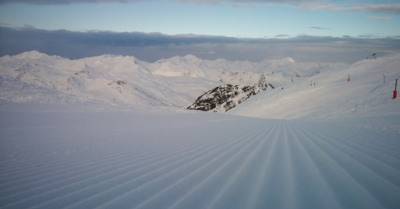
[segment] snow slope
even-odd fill
[[[391,129],[389,122],[400,125],[398,117],[370,117],[366,120],[357,118],[330,120],[281,120],[250,118],[200,112],[156,112],[139,110],[123,111],[80,111],[78,106],[72,111],[58,105],[25,106],[21,104],[2,104],[0,110],[0,171],[0,209],[21,208],[70,208],[153,208],[216,208],[220,209],[249,208],[336,208],[382,208],[395,209],[400,205],[400,129]]]
[[[292,78],[297,75],[305,77],[315,73],[319,70],[344,67],[342,63],[327,63],[323,64],[311,63],[296,63],[290,58],[252,63],[247,61],[243,62],[232,62],[225,60],[216,60],[212,61],[199,59],[192,55],[160,60],[154,63],[148,63],[129,56],[104,55],[76,60],[71,60],[55,56],[50,56],[32,50],[15,56],[5,56],[0,58],[0,75],[5,79],[15,79],[22,82],[66,94],[76,96],[83,100],[98,100],[107,103],[122,103],[134,105],[179,107],[187,107],[201,94],[219,85],[226,83],[244,85],[253,85],[257,83],[261,75],[268,76],[268,82],[278,86],[290,83]],[[1,94],[12,94],[4,90],[10,88],[1,88]],[[18,95],[24,95],[22,90]],[[7,100],[8,96],[0,99]]]
[[[274,90],[268,90],[250,98],[239,106],[228,112],[228,114],[255,117],[287,119],[304,118],[337,118],[350,117],[369,116],[400,115],[400,98],[392,99],[395,86],[395,80],[399,79],[399,90],[400,86],[400,52],[383,58],[363,60],[355,63],[350,66],[339,69],[324,71],[308,78],[304,78],[294,79],[295,83],[290,83]],[[351,81],[347,82],[348,75],[351,75]],[[383,79],[383,74],[385,77],[385,83]]]

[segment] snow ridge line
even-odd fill
[[[173,202],[169,201],[169,204],[173,204],[171,206],[165,205],[166,203],[164,201],[164,206],[171,208],[177,208],[181,204],[184,199],[189,198],[197,191],[201,190],[201,187],[204,187],[204,185],[209,184],[212,180],[216,178],[221,171],[222,170],[227,167],[230,162],[239,155],[239,152],[244,152],[245,147],[247,149],[252,148],[249,146],[256,146],[256,149],[258,149],[268,140],[262,139],[265,132],[270,133],[269,131],[273,129],[276,125],[271,126],[273,127],[269,127],[261,132],[261,133],[254,136],[255,139],[249,143],[222,165],[216,169],[206,175],[201,176],[199,171],[193,174],[193,176],[200,175],[201,177],[196,178],[197,182],[191,187],[189,191],[183,192],[184,191],[175,192],[177,194],[184,193],[181,195],[176,195],[178,200]],[[170,200],[174,199],[168,197],[170,193],[174,193],[174,190],[178,190],[179,185],[174,184],[155,195],[152,199],[156,198],[162,198]],[[151,199],[147,199],[149,200],[134,208],[146,208],[157,207],[152,203]],[[246,156],[247,160],[241,165],[239,169],[237,169],[234,175],[237,177],[237,173],[243,172],[243,166],[246,165],[250,158],[250,157]],[[218,195],[226,192],[224,188],[220,189]],[[228,186],[233,182],[231,181],[226,183],[225,183],[224,187]],[[255,149],[250,155],[254,156]],[[182,208],[186,208],[189,206],[182,206]],[[245,140],[249,141],[252,139],[247,139]],[[263,140],[260,143],[259,140]]]
[[[174,164],[178,164],[179,162]],[[145,176],[145,175],[142,175],[142,176]],[[157,170],[159,170],[158,168]],[[126,174],[124,174],[126,176]],[[132,181],[133,181],[133,178]],[[146,174],[146,175],[148,175]]]
[[[355,133],[351,133],[350,137],[338,132],[330,133],[331,137],[326,137],[325,142],[329,143],[333,147],[350,157],[356,161],[367,167],[373,172],[387,179],[390,179],[392,183],[396,185],[400,188],[400,161],[394,157],[387,154],[387,150],[382,150],[380,153],[376,150],[367,149],[370,147],[360,145],[361,143],[358,144],[349,140],[339,140],[342,139],[355,139],[356,137]],[[372,137],[371,135],[367,137]],[[385,153],[384,155],[381,153]],[[384,167],[384,169],[381,168]],[[384,170],[384,172],[381,171]]]
[[[79,182],[75,182],[73,185],[82,186],[82,182],[80,180]],[[55,195],[54,191],[49,191],[45,193],[52,195]],[[208,147],[204,148],[206,151],[206,148],[208,148],[214,145],[213,141],[212,143],[211,141],[210,144]],[[71,188],[69,188],[71,185],[65,185],[67,186],[63,186],[68,188],[70,189],[68,190],[71,190]],[[107,173],[102,173],[101,176],[108,174],[109,172]],[[160,164],[160,162],[158,161],[153,164],[157,163]],[[199,143],[203,143],[205,142],[201,142],[199,139]],[[181,149],[185,149],[188,147],[184,147]],[[143,176],[148,174],[142,174],[144,175],[140,175]],[[230,138],[226,138],[227,141]],[[112,173],[117,171],[111,171]],[[125,172],[123,175],[127,175]],[[180,156],[176,157],[174,158],[180,158],[178,157]],[[73,178],[77,177],[75,176],[73,177],[71,178]],[[45,195],[43,194],[39,194],[40,195]],[[166,166],[168,165],[164,165],[164,167]],[[34,196],[38,196],[38,193],[37,195]],[[37,198],[36,201],[34,202],[37,202]],[[196,146],[197,145],[193,146],[196,147]],[[155,170],[151,171],[154,172],[154,171]],[[82,180],[82,181],[86,182],[83,180]],[[128,164],[130,163],[125,163]],[[120,166],[122,165],[117,165]],[[172,145],[171,147],[173,147]],[[146,167],[148,167],[147,165]],[[72,182],[74,182],[73,180]]]
[[[317,181],[320,186],[313,186],[312,189],[315,190],[318,197],[312,196],[307,192],[303,192],[298,195],[302,196],[299,198],[300,202],[299,204],[306,208],[307,206],[306,201],[312,201],[321,208],[344,208],[337,200],[337,198],[331,186],[324,175],[321,172],[321,168],[319,168],[306,148],[302,141],[307,137],[292,125],[290,123],[286,124],[292,142],[292,146],[300,149],[291,149],[297,154],[295,159],[297,159],[298,163],[295,163],[297,170],[305,169],[306,170],[314,170],[316,173],[309,173],[310,177],[313,181]],[[301,181],[297,178],[296,181],[297,187],[302,188],[309,182]],[[300,173],[296,175],[301,175]]]
[[[160,156],[160,151],[164,151],[165,153],[169,152],[168,148],[176,148],[176,144],[172,144],[168,141],[167,141],[163,143],[158,143],[151,151],[147,150],[141,150],[141,153],[145,153],[145,155],[138,157],[130,154],[131,152],[130,150],[126,150],[123,155],[119,153],[116,155],[114,150],[110,150],[106,148],[104,149],[115,155],[115,156],[106,155],[101,157],[97,157],[98,150],[90,152],[89,153],[93,153],[93,155],[86,155],[79,158],[75,158],[68,160],[73,164],[77,160],[81,161],[83,159],[87,159],[86,161],[92,164],[97,164],[97,162],[102,162],[105,158],[108,161],[113,159],[117,159],[121,160],[120,157],[126,155],[128,159],[134,157],[134,161],[139,161],[142,163],[147,163],[140,160],[143,158],[149,158],[146,155],[151,155],[149,154],[155,153]],[[38,172],[41,172],[47,175],[55,176],[58,173],[53,173],[48,171],[44,169],[40,169],[39,171],[32,165],[32,170],[36,170]],[[69,167],[69,164],[65,164],[65,160],[62,165],[58,165],[54,166],[53,164],[49,164],[47,167],[54,169],[54,168],[58,168]],[[19,178],[17,179],[21,180],[25,179],[17,175],[21,171],[15,171],[15,173],[6,173],[15,178]],[[33,172],[26,172],[25,175],[29,176],[29,181],[32,177]],[[8,183],[13,183],[9,181],[11,179],[3,178],[1,179]],[[84,163],[78,167],[88,168],[88,166]],[[90,160],[94,157],[96,157],[96,160]],[[65,171],[60,171],[60,173],[65,173]],[[5,184],[0,184],[4,188]],[[114,164],[114,162],[110,162],[110,164]],[[158,147],[160,149],[153,149]],[[44,176],[37,176],[41,178]],[[233,132],[232,135],[236,135]],[[191,144],[196,147],[195,144]],[[179,145],[183,147],[185,145]],[[186,147],[182,148],[186,150]],[[108,138],[107,136],[103,138]],[[75,168],[71,170],[76,170]],[[8,176],[5,175],[1,177]],[[197,142],[200,143],[202,142]]]
[[[261,139],[262,141],[257,144],[258,145],[249,152],[251,153],[246,153],[246,156],[242,159],[245,161],[236,166],[238,167],[233,174],[225,180],[225,183],[221,187],[216,195],[214,195],[212,200],[208,204],[207,208],[220,208],[224,206],[220,204],[225,202],[226,198],[232,197],[232,195],[236,196],[236,202],[240,196],[234,194],[241,191],[235,189],[236,183],[245,172],[250,169],[246,169],[246,165],[252,167],[251,162],[255,160],[257,155],[260,155],[263,150],[264,146],[271,140],[276,140],[268,138],[272,133],[267,130],[262,133],[257,135],[256,137]],[[281,129],[282,125],[282,122],[278,122],[278,123],[274,125],[273,129]],[[265,133],[269,133],[266,135],[265,137]]]
[[[352,190],[358,187],[362,188],[354,198],[358,200],[342,203],[342,204],[359,204],[363,203],[363,208],[393,208],[393,206],[400,204],[400,201],[397,195],[400,190],[394,185],[381,176],[377,174],[368,167],[350,156],[327,141],[338,139],[333,136],[325,133],[323,134],[316,131],[310,131],[312,127],[306,127],[304,132],[308,134],[307,139],[318,147],[326,155],[335,162],[335,164],[339,169],[340,174],[337,175],[351,179],[347,180],[343,180],[339,182],[348,182],[347,186],[350,191],[350,186],[353,186]],[[344,194],[337,194],[342,198]],[[345,188],[346,186],[344,185],[339,185]],[[379,194],[384,191],[385,194]],[[380,184],[384,182],[384,186]],[[369,200],[368,203],[364,200]],[[378,181],[375,179],[381,179]],[[335,187],[339,187],[337,184]],[[350,207],[349,205],[345,207]]]
[[[239,146],[245,143],[247,141],[243,141],[243,138],[250,138],[256,133],[250,132],[252,133],[246,133],[247,136],[242,138],[237,138],[231,142],[232,145],[226,149],[221,149],[226,146],[219,147],[214,150],[212,154],[216,155],[215,157],[209,154],[201,157],[204,163],[201,168],[215,164],[223,160],[223,156],[228,159],[229,154],[238,153],[234,150],[240,150],[244,148]],[[141,188],[137,188],[131,191],[124,194],[116,199],[109,201],[103,205],[96,208],[114,208],[119,206],[117,205],[123,203],[121,202],[127,203],[121,200],[121,198],[125,198],[127,201],[133,198],[131,193],[136,191],[140,194],[137,195],[143,195],[144,191],[138,191]],[[129,207],[135,207],[135,205],[140,204],[140,201],[144,201],[150,197],[142,196],[144,197],[138,197],[138,202],[133,202],[129,201]],[[145,184],[153,183],[152,184],[157,187],[157,182],[153,181]],[[186,176],[191,174],[195,171],[189,170]],[[165,178],[166,173],[157,179]],[[259,127],[255,132],[263,131]],[[149,189],[145,187],[140,187],[144,190]],[[195,167],[197,171],[200,168]],[[210,161],[206,159],[211,158]],[[182,178],[180,178],[175,181],[177,181]],[[172,184],[174,182],[168,182]]]
[[[209,169],[205,169],[206,164],[198,169],[189,176],[189,175],[175,183],[166,188],[155,195],[141,204],[135,207],[136,208],[148,208],[157,207],[152,200],[152,199],[157,198],[163,198],[158,196],[166,196],[165,199],[169,200],[178,198],[182,195],[177,195],[182,192],[184,194],[186,194],[181,191],[179,193],[175,192],[175,193],[170,191],[174,189],[175,188],[179,188],[179,184],[183,184],[181,182],[188,178],[194,178],[198,181],[202,178],[200,177],[196,178],[195,177],[201,175],[201,169],[206,170],[211,170]],[[245,145],[238,151],[228,159],[221,165],[210,174],[208,175],[207,180],[210,180],[210,177],[215,176],[212,174],[216,174],[228,166],[227,165],[240,155],[240,154],[245,152],[245,150],[249,149],[253,146],[256,146],[259,142],[258,135],[259,131],[256,136],[256,132],[253,136],[246,139],[247,144]],[[171,194],[175,194],[176,198],[170,198]],[[168,201],[169,203],[167,204],[172,204],[175,202]],[[263,129],[261,133],[266,132]],[[163,204],[167,207],[166,203]]]
[[[354,128],[355,122],[363,120],[329,120],[323,121],[295,120],[291,121],[259,119],[202,113],[162,116],[148,115],[144,116],[123,114],[99,124],[96,117],[90,125],[80,117],[88,113],[78,113],[83,128],[54,127],[50,129],[1,129],[2,142],[7,146],[0,146],[0,166],[6,161],[8,166],[0,168],[7,176],[6,181],[2,174],[0,178],[6,187],[0,186],[0,208],[66,208],[70,209],[85,208],[158,208],[181,209],[228,208],[232,209],[247,208],[345,208],[397,208],[400,203],[400,145],[398,132],[378,132],[371,130]],[[16,116],[25,123],[14,121],[6,126],[38,124],[68,124],[63,113],[59,119],[51,118],[45,122],[41,115],[26,122],[29,117]],[[53,150],[60,152],[73,149],[78,152],[50,157]],[[69,124],[77,124],[76,120],[70,120]],[[34,168],[42,163],[43,167]],[[17,175],[13,179],[11,173]]]

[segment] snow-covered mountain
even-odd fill
[[[33,51],[24,53],[13,57],[0,57],[1,75],[7,78],[12,78],[26,83],[67,94],[90,100],[98,100],[109,103],[118,102],[137,105],[166,106],[185,107],[195,98],[203,92],[220,84],[220,82],[202,78],[196,78],[183,76],[169,77],[162,76],[152,73],[149,63],[140,61],[133,57],[129,57],[106,55],[76,60],[70,60],[54,56],[50,56]]]
[[[339,63],[305,63],[297,62],[290,58],[279,60],[266,60],[256,63],[245,61],[237,61],[233,62],[221,59],[211,61],[199,59],[192,55],[163,59],[153,63],[142,61],[130,56],[105,55],[75,60],[71,60],[56,56],[50,56],[32,50],[15,56],[5,56],[0,58],[0,101],[17,102],[61,103],[83,103],[88,102],[103,103],[113,105],[159,106],[185,108],[192,104],[200,96],[218,86],[226,84],[245,86],[252,86],[261,82],[271,87],[246,100],[235,99],[243,103],[235,103],[235,108],[229,110],[228,114],[257,117],[292,119],[293,118],[324,118],[400,114],[399,99],[392,100],[395,79],[400,77],[400,53],[394,54],[377,59],[363,60],[350,65]],[[351,81],[347,82],[348,75],[352,76]]]
[[[228,112],[228,114],[255,117],[288,119],[301,118],[337,118],[367,116],[400,115],[400,98],[393,99],[393,92],[395,88],[395,81],[400,78],[400,53],[396,53],[388,56],[377,59],[369,59],[360,61],[355,63],[350,66],[332,70],[324,70],[310,77],[295,79],[294,83],[290,83],[274,90],[265,91],[249,99],[237,107]],[[347,81],[350,74],[350,82]]]
[[[316,73],[322,69],[340,68],[346,65],[339,63],[329,63],[325,64],[311,63],[297,63],[290,58],[279,60],[266,60],[256,63],[245,61],[241,62],[237,61],[233,62],[221,59],[212,61],[199,59],[192,55],[160,60],[154,63],[150,63],[139,60],[131,56],[104,55],[76,60],[71,60],[57,56],[51,56],[35,51],[31,51],[14,56],[5,56],[0,58],[0,74],[2,81],[1,99],[8,101],[29,101],[23,97],[26,88],[31,88],[25,96],[27,98],[40,98],[41,92],[37,91],[39,95],[33,96],[36,87],[40,87],[57,92],[59,96],[64,94],[75,96],[81,100],[98,101],[109,103],[122,103],[136,105],[167,106],[172,107],[187,107],[201,94],[222,84],[244,85],[249,86],[256,84],[263,75],[273,86],[280,86],[290,83],[295,79],[303,78]],[[8,83],[7,79],[13,79],[28,84],[25,89],[18,90],[4,86]],[[47,97],[46,101],[52,100],[56,101],[58,97],[51,99]],[[20,95],[15,99],[13,95]]]

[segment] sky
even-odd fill
[[[72,59],[105,54],[116,54],[134,56],[140,59],[152,62],[162,58],[192,54],[203,59],[219,59],[260,61],[264,59],[277,59],[289,57],[302,61],[346,62],[350,63],[364,58],[373,53],[381,54],[400,50],[400,0],[318,0],[151,0],[0,0],[0,56],[13,55],[30,50],[35,50],[52,55],[58,55]]]

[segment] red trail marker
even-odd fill
[[[397,80],[396,78],[395,89],[393,93],[393,99],[396,99],[397,95]]]

